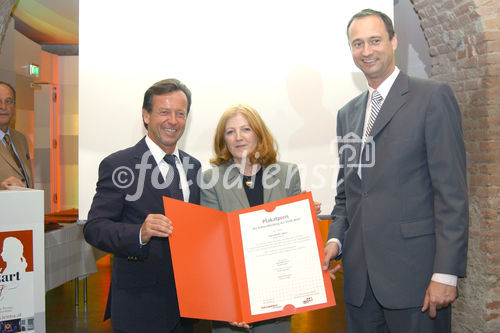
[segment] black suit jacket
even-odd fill
[[[449,86],[434,81],[412,78],[401,72],[396,79],[376,119],[371,132],[375,145],[375,162],[372,167],[364,168],[361,180],[357,173],[361,144],[347,140],[339,140],[340,169],[335,208],[332,213],[334,220],[330,227],[329,237],[341,240],[344,275],[344,300],[358,307],[362,304],[368,275],[374,293],[378,301],[387,308],[398,309],[422,306],[426,289],[434,272],[464,277],[467,257],[468,223],[468,208],[465,149],[462,134],[460,110]],[[341,137],[362,137],[368,93],[364,92],[347,104],[338,112],[337,135]]]
[[[113,328],[129,332],[167,332],[174,328],[180,319],[168,238],[153,238],[148,244],[141,247],[139,243],[139,231],[143,222],[148,214],[164,214],[162,196],[170,196],[169,189],[157,189],[151,175],[158,176],[158,172],[153,172],[157,165],[143,138],[134,146],[110,155],[103,160],[99,167],[99,179],[91,208],[88,215],[88,220],[84,227],[84,236],[88,243],[102,250],[114,254],[111,282],[105,318],[111,318],[111,324]],[[190,186],[190,195],[189,202],[199,204],[200,194],[197,179],[201,165],[199,161],[179,149],[180,158],[183,163]]]

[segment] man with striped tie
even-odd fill
[[[11,120],[15,114],[16,94],[14,88],[8,83],[0,81],[0,174],[0,190],[7,190],[10,186],[27,187],[33,187],[33,181],[31,164],[28,144],[24,135],[20,132],[10,127]]]
[[[397,39],[390,17],[380,12],[367,9],[354,15],[347,26],[349,44],[354,62],[364,72],[369,88],[338,111],[337,137],[360,137],[359,143],[339,141],[340,172],[334,210],[325,251],[324,269],[334,278],[340,266],[329,267],[332,261],[342,255],[344,295],[348,331],[357,333],[370,332],[450,332],[451,304],[457,296],[457,277],[465,277],[468,231],[468,207],[465,153],[461,124],[461,114],[454,96],[448,85],[433,81],[409,77],[395,66],[394,53],[397,47]],[[375,152],[368,161],[367,151]],[[356,151],[356,156],[347,156],[352,151]],[[354,149],[344,149],[352,143]]]

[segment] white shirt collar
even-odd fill
[[[146,135],[145,140],[145,141],[155,160],[158,166],[159,165],[161,161],[162,162],[166,154],[163,150],[163,149],[158,146],[148,135]],[[180,161],[180,157],[178,148],[176,146],[172,155],[174,155],[177,157],[178,161]]]
[[[165,178],[168,170],[168,163],[164,159],[166,153],[154,142],[146,134],[145,140],[146,144],[154,158],[157,165],[163,177]],[[176,145],[172,155],[176,156],[176,166],[179,173],[181,186],[185,203],[189,201],[190,191],[186,173],[183,167],[183,163],[180,159],[179,151]]]
[[[396,79],[400,72],[399,68],[396,66],[393,72],[381,83],[377,89],[375,89],[369,86],[368,87],[370,98],[374,90],[376,90],[380,93],[384,100],[384,102],[386,98]]]

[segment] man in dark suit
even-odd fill
[[[0,190],[7,190],[10,186],[29,187],[34,188],[30,157],[29,152],[29,147],[25,136],[20,132],[10,127],[11,120],[15,114],[16,93],[13,87],[6,82],[0,81],[0,174]]]
[[[342,255],[347,326],[349,332],[450,332],[451,304],[456,297],[457,277],[465,277],[468,231],[468,208],[465,153],[461,124],[461,115],[452,91],[446,84],[408,77],[395,66],[394,53],[398,45],[390,18],[385,14],[371,10],[363,10],[352,17],[347,28],[349,43],[354,62],[363,72],[368,82],[369,89],[346,104],[338,113],[337,132],[339,143],[340,172],[335,206],[332,213],[334,220],[330,227],[324,265],[325,271],[335,257]],[[362,137],[356,144],[341,138]],[[332,278],[341,266],[337,265],[329,270]],[[347,155],[355,150],[356,156]],[[366,160],[369,155],[375,159]]]
[[[200,194],[197,179],[201,165],[199,161],[176,147],[177,142],[183,133],[191,103],[191,94],[187,87],[176,79],[167,79],[156,83],[147,90],[144,96],[142,116],[148,134],[134,146],[110,155],[101,162],[96,192],[84,229],[85,239],[92,245],[114,255],[111,282],[105,318],[111,318],[111,325],[116,332],[192,332],[192,322],[180,318],[168,239],[173,230],[172,223],[164,214],[162,195],[199,204]]]

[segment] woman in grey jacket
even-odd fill
[[[215,157],[209,162],[215,167],[203,173],[204,186],[201,191],[201,205],[227,212],[233,211],[281,199],[301,193],[300,177],[297,165],[276,161],[277,150],[274,138],[257,112],[253,107],[245,104],[237,104],[228,108],[220,118],[216,131],[214,142]],[[290,332],[290,316],[253,323],[249,325],[245,323],[229,323],[213,321],[212,326],[212,331],[218,333],[242,332],[265,333],[269,332],[284,333]],[[315,202],[316,213],[319,214],[320,204]]]

